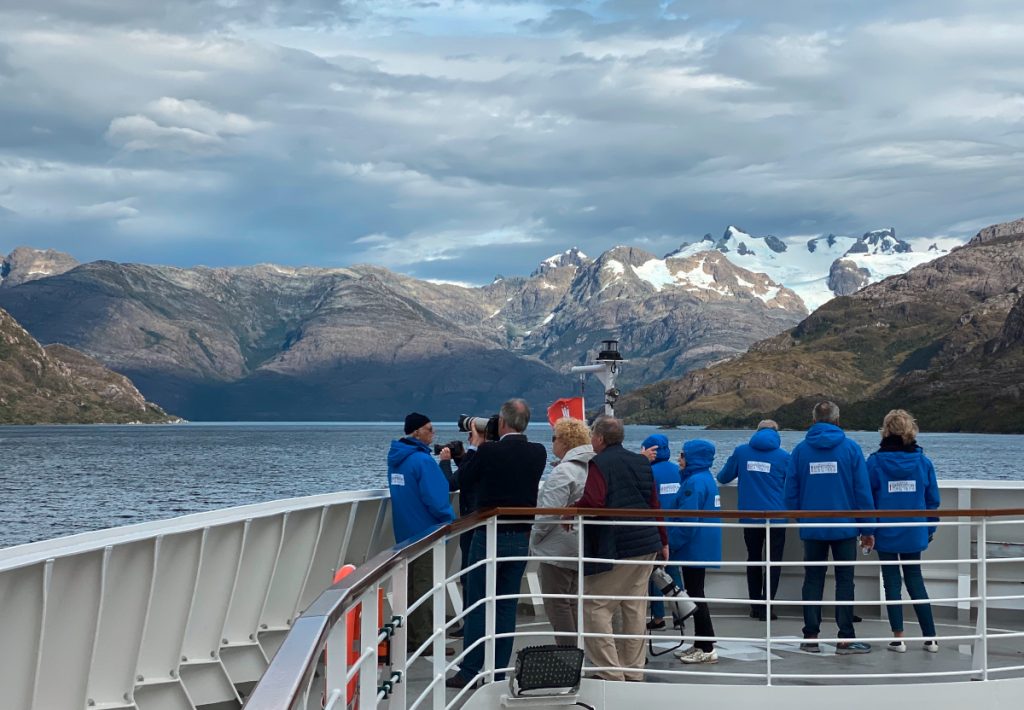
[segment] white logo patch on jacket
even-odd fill
[[[404,475],[396,473],[397,474],[392,474],[391,481],[391,485],[398,486],[405,486]]]
[[[827,461],[823,462],[809,463],[809,474],[813,475],[822,474],[838,474],[838,463],[835,461]]]
[[[716,495],[715,497],[714,504],[715,509],[719,509],[721,505],[720,500],[720,495]]]
[[[909,493],[916,492],[916,480],[893,480],[888,482],[888,493]]]
[[[680,489],[681,485],[680,483],[668,483],[659,485],[659,491],[660,495],[668,495],[676,493]]]
[[[771,464],[766,462],[756,461],[748,461],[747,463],[746,470],[759,472],[770,473],[771,469]]]

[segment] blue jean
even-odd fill
[[[656,619],[662,619],[665,615],[665,605],[663,601],[651,601],[650,608],[652,617]],[[682,590],[683,584],[681,572],[679,566],[672,565],[666,567],[666,571],[671,577],[677,586]],[[648,592],[650,596],[663,596],[660,589],[651,581],[648,582]]]
[[[905,564],[901,565],[885,565],[881,567],[886,600],[891,601],[901,600],[902,585],[904,581],[908,592],[913,600],[927,600],[928,596],[924,583],[920,564]],[[927,602],[913,605],[923,636],[933,638],[936,634],[931,605]],[[904,628],[902,605],[887,605],[886,610],[891,629],[895,632],[903,632]],[[883,561],[920,561],[922,553],[890,553],[878,551],[879,559]],[[900,570],[902,566],[902,580]]]
[[[500,562],[496,563],[496,595],[519,594],[526,563],[525,559],[521,561]],[[497,557],[527,557],[529,549],[529,531],[511,531],[499,529],[497,535]],[[518,599],[498,600],[495,605],[495,634],[515,632]],[[485,635],[485,603],[465,616],[464,635],[464,648],[468,648]],[[486,566],[482,566],[469,572],[466,576],[466,591],[465,606],[469,606],[486,597]],[[484,667],[485,642],[470,651],[460,663],[460,674],[470,682]],[[476,529],[470,545],[469,566],[486,559],[486,529]],[[508,665],[514,641],[512,636],[495,640],[495,668],[503,668]]]
[[[856,560],[856,537],[837,540],[804,540],[804,561],[823,562],[828,560],[829,550],[835,562],[846,562]],[[828,566],[805,567],[805,576],[802,589],[802,601],[821,601],[823,597],[825,578]],[[836,565],[834,569],[835,573],[835,601],[854,601],[854,566]],[[853,605],[836,606],[836,619],[839,629],[838,638],[854,638]],[[805,637],[817,637],[820,631],[822,606],[804,606],[803,612],[804,618],[803,633]]]

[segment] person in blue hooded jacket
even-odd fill
[[[934,466],[917,443],[918,426],[910,413],[901,409],[890,410],[883,420],[881,447],[867,459],[867,466],[875,507],[879,510],[936,510],[940,505],[940,496]],[[915,600],[914,609],[924,637],[936,637],[935,625],[932,613],[919,562],[935,531],[935,526],[920,526],[911,527],[879,527],[875,532],[875,549],[883,562],[902,563],[882,565],[883,584],[887,601],[900,601],[903,582],[911,598]],[[902,605],[886,605],[889,622],[896,641],[889,643],[889,651],[905,652]],[[924,517],[884,518],[888,522],[927,522]],[[937,641],[929,640],[924,643],[924,650],[934,653],[938,650]]]
[[[824,401],[815,405],[812,414],[813,423],[803,440],[793,449],[785,481],[784,502],[788,510],[850,511],[874,509],[865,461],[860,447],[839,428],[839,408],[834,402]],[[804,545],[804,560],[808,562],[827,562],[830,551],[834,562],[853,562],[856,558],[857,536],[860,525],[862,545],[869,550],[874,544],[872,525],[873,518],[851,516],[835,518],[800,518],[799,523],[849,523],[840,527],[800,527],[800,536]],[[806,566],[802,594],[803,601],[822,601],[826,571],[826,565]],[[820,652],[816,642],[820,630],[821,606],[808,606],[803,609],[804,620],[803,635],[808,641],[800,645],[806,652]],[[854,567],[837,563],[834,567],[836,580],[835,598],[838,602],[854,600]],[[855,639],[852,603],[836,606],[836,620],[839,627],[838,638]],[[870,653],[870,644],[851,640],[839,642],[837,654]]]
[[[392,441],[387,459],[392,518],[396,542],[418,539],[435,526],[452,522],[455,516],[450,500],[448,481],[432,455],[430,446],[434,436],[433,427],[428,417],[414,411],[406,417],[404,425],[405,437]],[[410,604],[428,592],[432,586],[432,556],[424,553],[410,564],[407,579],[407,591]],[[431,604],[423,604],[409,616],[407,627],[407,648],[411,651],[418,649],[431,634]]]
[[[688,595],[695,598],[705,597],[704,583],[707,568],[717,568],[721,558],[722,533],[718,525],[669,527],[670,560],[683,562],[682,577]],[[715,445],[707,440],[695,439],[684,443],[679,459],[681,484],[671,508],[685,510],[720,511],[720,499],[717,484],[711,472],[716,450]],[[716,663],[718,659],[713,640],[700,640],[677,656],[685,664]],[[697,602],[694,614],[695,634],[702,637],[714,637],[715,634],[707,602]],[[721,523],[721,518],[683,518],[674,519],[683,522]]]
[[[782,448],[777,422],[767,419],[760,422],[749,443],[737,446],[716,478],[721,485],[738,478],[738,509],[750,511],[784,510],[783,495],[785,476],[791,455]],[[786,535],[785,527],[772,527],[770,537],[766,535],[765,520],[760,518],[741,518],[739,522],[755,527],[745,527],[743,533],[748,562],[757,563],[764,561],[764,550],[767,536],[769,541],[770,558],[774,563],[783,560]],[[746,568],[748,598],[753,602],[764,601],[768,590],[773,601],[777,594],[782,568],[772,567],[767,591],[764,570],[761,566],[751,565]],[[766,619],[766,606],[762,604],[751,604],[750,617],[762,620]],[[787,520],[777,520],[772,523],[785,523]],[[772,620],[777,619],[776,613],[772,612]]]
[[[668,438],[662,434],[651,434],[641,443],[641,453],[650,461],[661,508],[670,509],[675,504],[681,481],[679,465],[671,460],[671,453]],[[650,602],[651,618],[646,627],[650,630],[665,628],[665,604],[661,601]],[[683,588],[681,571],[678,566],[670,565],[665,569],[679,588]],[[648,592],[650,596],[662,596],[661,590],[650,580]]]

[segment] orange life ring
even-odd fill
[[[347,663],[349,667],[356,663],[360,655],[361,604],[358,604],[348,612],[346,619],[346,635]],[[357,692],[359,676],[358,671],[349,682],[347,688],[346,706],[357,710],[358,706]],[[356,569],[355,565],[345,564],[334,574],[333,583],[336,584]],[[383,627],[384,591],[382,587],[378,591],[378,628]],[[388,653],[387,640],[378,646],[378,662],[382,658],[386,658]],[[326,651],[324,657],[326,663]]]

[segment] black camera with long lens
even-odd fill
[[[457,421],[458,429],[463,432],[470,432],[472,429],[484,435],[487,441],[496,441],[500,438],[498,430],[499,415],[495,414],[488,417],[473,416],[460,414]]]
[[[452,458],[456,460],[461,459],[465,453],[465,448],[463,442],[459,440],[454,440],[447,443],[434,445],[434,455],[440,455],[443,449],[447,447],[450,450]]]

